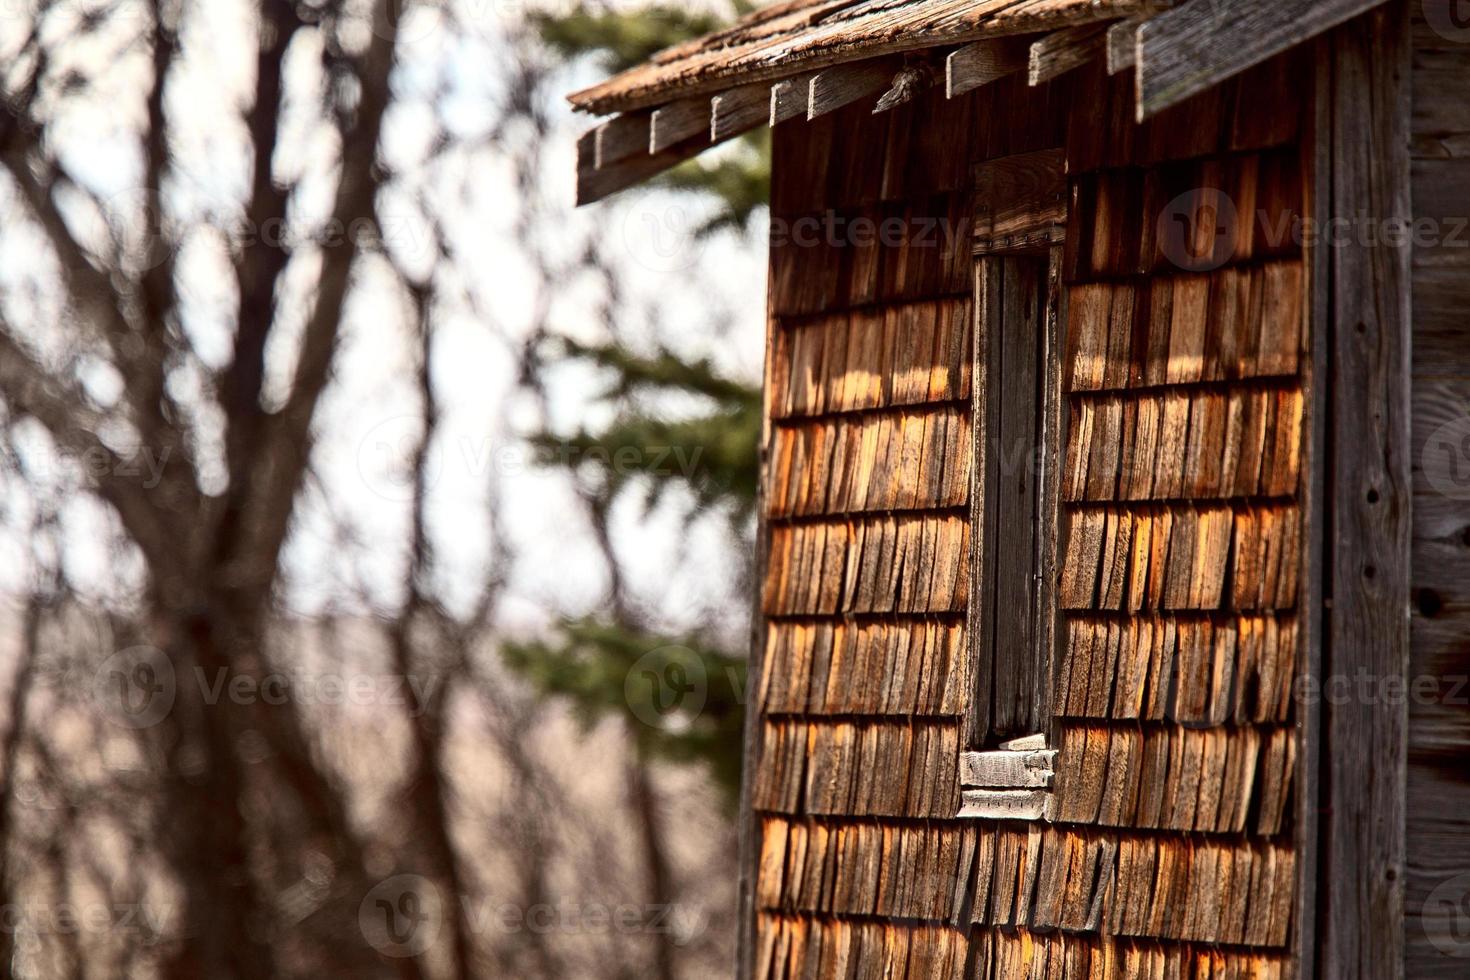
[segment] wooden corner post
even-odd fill
[[[1319,46],[1323,133],[1319,134],[1317,159],[1327,172],[1315,210],[1318,219],[1315,272],[1326,277],[1328,413],[1322,586],[1325,592],[1322,683],[1351,694],[1322,699],[1316,955],[1318,977],[1403,978],[1407,707],[1392,685],[1405,682],[1409,659],[1411,488],[1410,459],[1410,255],[1405,230],[1411,217],[1408,153],[1409,95],[1408,5],[1395,1],[1332,32]]]

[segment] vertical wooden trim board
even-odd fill
[[[1300,677],[1321,680],[1323,664],[1322,647],[1326,558],[1324,526],[1326,481],[1324,458],[1331,392],[1327,345],[1330,319],[1329,254],[1315,241],[1304,245],[1308,336],[1303,355],[1303,394],[1307,440],[1302,462],[1303,521],[1302,558],[1304,571]],[[1300,788],[1294,801],[1297,822],[1296,837],[1299,857],[1297,902],[1292,944],[1297,960],[1299,978],[1314,978],[1318,935],[1317,924],[1320,771],[1322,742],[1320,702],[1316,699],[1295,698],[1296,721],[1303,750],[1298,755],[1297,781]],[[1313,45],[1312,98],[1304,119],[1303,185],[1306,195],[1305,215],[1319,216],[1330,197],[1331,153],[1331,40],[1320,37]]]
[[[745,691],[741,785],[738,815],[739,880],[737,890],[737,978],[743,980],[752,976],[752,957],[756,942],[755,876],[761,845],[760,834],[753,807],[753,781],[761,759],[763,729],[759,707],[761,683],[765,668],[765,650],[769,629],[763,610],[763,589],[757,585],[751,598],[751,642]],[[762,422],[760,435],[756,500],[757,519],[754,564],[758,577],[769,561],[768,496],[767,491],[770,461],[774,352],[778,322],[768,302],[762,393]]]
[[[1391,680],[1406,680],[1409,652],[1411,490],[1410,473],[1410,270],[1408,245],[1392,246],[1379,235],[1327,243],[1331,304],[1329,352],[1333,403],[1327,466],[1330,538],[1328,571],[1331,606],[1327,616],[1324,682],[1346,677],[1354,696],[1324,703],[1318,957],[1320,977],[1389,980],[1403,976],[1407,713],[1404,699],[1382,696]],[[1409,218],[1407,5],[1396,1],[1337,30],[1330,38],[1331,199],[1324,203],[1326,217],[1371,221],[1380,233],[1388,221]],[[1370,679],[1366,698],[1357,679]]]

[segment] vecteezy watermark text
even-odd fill
[[[276,671],[258,675],[236,672],[227,667],[207,669],[195,665],[180,675],[169,658],[156,648],[138,645],[110,656],[92,676],[92,700],[101,714],[120,727],[139,729],[158,724],[170,714],[182,693],[203,706],[263,704],[273,706],[289,704],[334,707],[392,707],[416,718],[426,710],[442,683],[442,677],[431,675],[338,671]]]
[[[446,916],[453,911],[462,927],[474,936],[494,933],[572,936],[617,933],[667,936],[670,943],[684,947],[706,931],[709,917],[701,907],[667,903],[589,902],[567,900],[521,904],[463,897],[457,905],[446,901],[443,893],[432,880],[417,874],[398,874],[376,884],[359,905],[359,927],[367,942],[384,955],[403,958],[418,956],[431,947],[443,929]]]
[[[950,252],[969,231],[965,222],[957,222],[946,216],[892,216],[880,219],[864,215],[850,216],[828,211],[820,214],[791,218],[773,216],[770,225],[769,247],[827,248],[941,248]]]

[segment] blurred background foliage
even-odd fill
[[[586,345],[564,342],[563,355],[595,365],[608,380],[601,397],[614,405],[613,422],[595,430],[582,428],[570,435],[542,431],[535,438],[552,464],[594,470],[590,481],[604,514],[623,494],[641,494],[644,506],[651,509],[673,485],[682,485],[692,503],[687,519],[710,513],[724,514],[753,543],[761,420],[760,388],[722,375],[706,360],[686,360],[666,348],[642,357],[617,344]],[[549,640],[506,648],[506,662],[545,695],[567,699],[588,724],[612,715],[627,721],[642,751],[672,761],[701,764],[719,782],[732,806],[739,790],[747,649],[712,636],[666,636],[650,631],[615,602],[605,617],[564,619]],[[582,6],[565,16],[538,15],[534,22],[545,43],[565,60],[590,59],[609,72],[636,66],[661,50],[720,28],[727,19],[663,3],[628,12]],[[769,134],[765,130],[745,137],[711,163],[695,158],[654,182],[674,192],[699,196],[715,203],[714,214],[696,230],[703,236],[722,230],[749,231],[752,216],[767,204],[769,189]],[[702,408],[690,414],[671,415],[659,410],[660,396],[685,396]],[[730,6],[730,18],[750,11],[754,5],[740,0]],[[632,447],[626,458],[623,464],[616,449]],[[696,684],[697,692],[680,689],[683,683]]]

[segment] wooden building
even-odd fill
[[[579,197],[597,201],[755,126],[775,127],[761,557],[765,571],[748,706],[740,971],[741,978],[1466,978],[1470,965],[1470,261],[1470,28],[1455,0],[1181,0],[784,0],[725,32],[667,52],[571,99],[605,119],[579,143]]]

